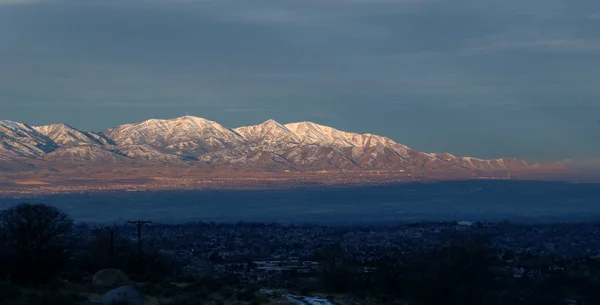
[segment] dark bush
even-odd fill
[[[42,284],[58,274],[68,261],[69,255],[67,251],[68,236],[73,226],[73,222],[69,216],[58,209],[54,207],[42,204],[32,204],[24,203],[0,212],[0,247],[1,251],[0,255],[4,263],[1,271],[9,275],[12,282],[20,284]]]

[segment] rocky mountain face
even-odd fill
[[[30,158],[37,158],[42,157],[58,148],[60,146],[51,139],[28,125],[21,123],[4,120],[0,120],[0,159],[9,160],[21,157]]]
[[[81,131],[64,124],[35,127],[8,121],[0,121],[0,159],[22,162],[29,160],[40,160],[58,164],[62,162],[120,164],[178,165],[195,166],[217,169],[257,169],[267,171],[368,170],[429,171],[486,171],[561,170],[566,168],[560,163],[548,165],[531,165],[521,160],[513,159],[484,160],[470,157],[457,157],[447,153],[437,154],[419,152],[385,137],[371,134],[356,134],[309,122],[282,124],[269,120],[261,124],[232,129],[210,120],[189,116],[167,120],[152,119],[140,123],[117,126],[100,133]]]
[[[57,144],[61,146],[68,146],[84,144],[97,145],[111,145],[115,144],[113,141],[103,135],[91,132],[80,131],[66,124],[55,124],[43,126],[32,127],[37,131],[53,140]]]
[[[201,154],[236,147],[245,143],[245,139],[234,131],[215,122],[200,118],[189,116],[183,117],[171,120],[158,120],[154,119],[135,124],[129,124],[116,127],[108,130],[102,133],[119,145],[148,145],[166,153],[182,156],[195,157]]]

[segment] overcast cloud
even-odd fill
[[[482,157],[517,157],[532,161],[600,158],[600,1],[592,0],[169,0],[0,0],[0,118],[36,124],[65,122],[79,128],[99,131],[115,125],[154,117],[169,118],[187,113],[215,120],[231,127],[259,123],[271,118],[283,123],[308,120],[350,131],[382,134],[419,150]]]

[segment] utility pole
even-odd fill
[[[112,229],[110,232],[109,257],[109,267],[112,267],[113,263],[114,245],[114,232]]]
[[[145,224],[149,224],[153,223],[150,221],[137,220],[133,221],[127,221],[128,224],[133,224],[137,226],[138,234],[138,253],[141,259],[142,250],[141,243],[141,229]]]

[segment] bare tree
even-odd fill
[[[64,259],[64,238],[73,226],[73,221],[67,214],[54,207],[42,204],[35,204],[23,203],[9,209],[0,211],[0,246],[3,250],[2,254],[4,261],[8,263],[7,271],[14,280],[26,282],[44,281],[50,273],[60,266],[59,261]]]

